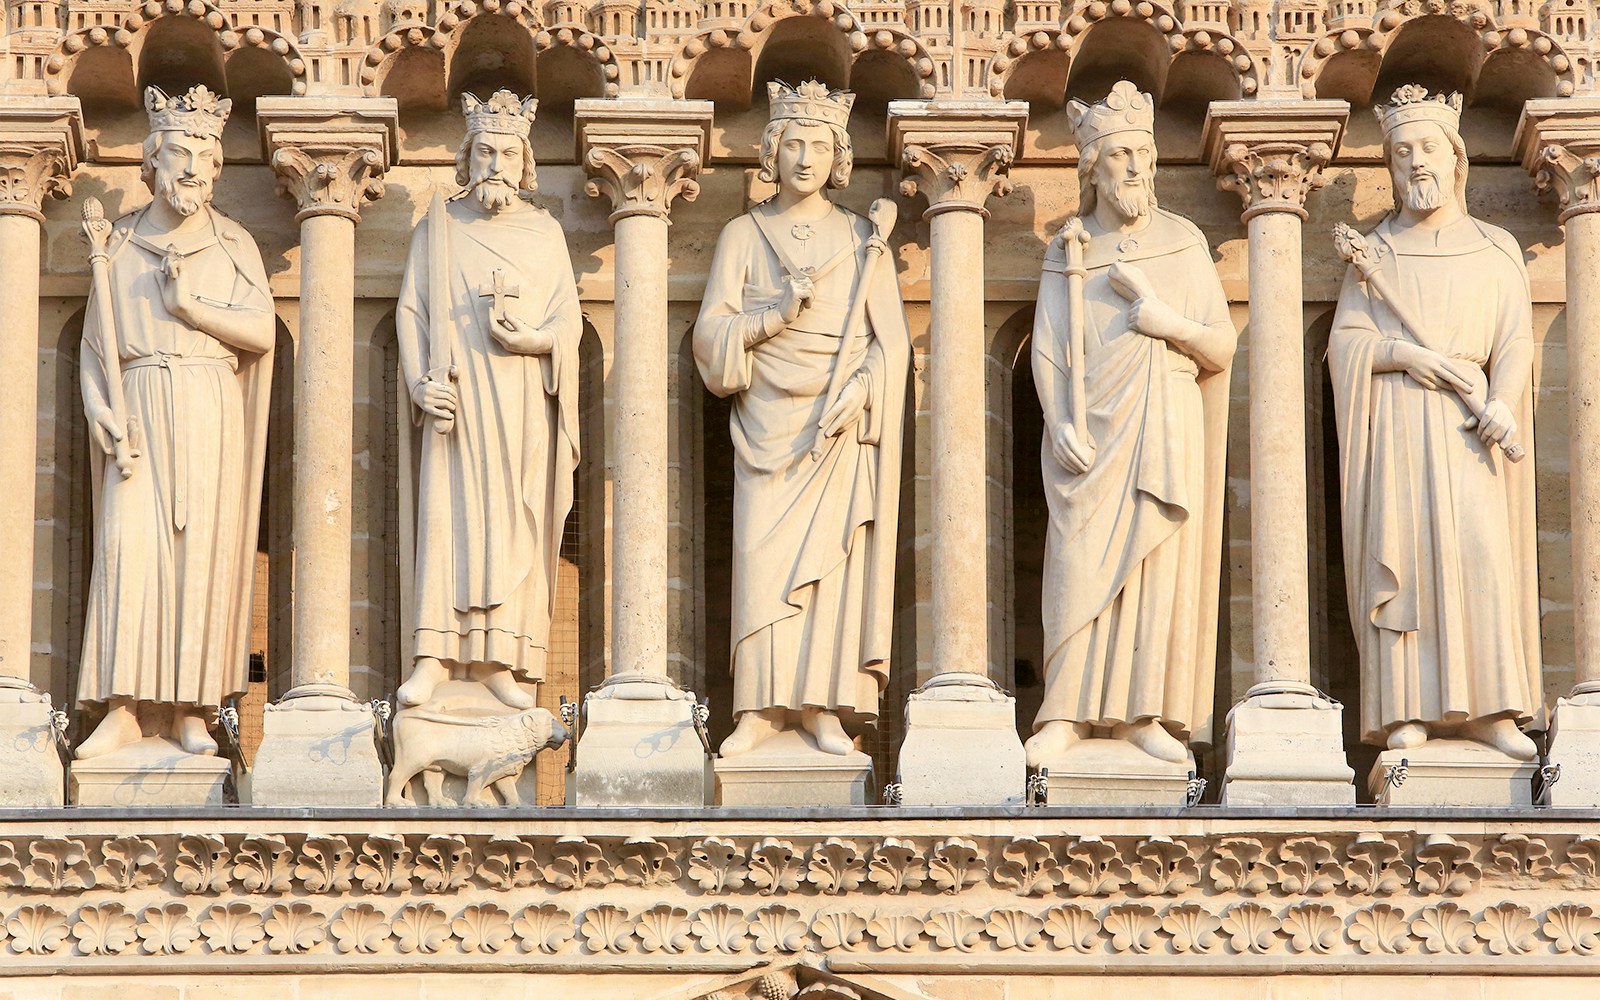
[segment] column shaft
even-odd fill
[[[641,213],[616,219],[615,312],[616,345],[613,366],[614,439],[613,544],[613,610],[612,674],[664,674],[667,654],[668,538],[668,360],[666,302],[667,220],[664,215]]]
[[[1566,222],[1565,272],[1568,295],[1566,324],[1568,355],[1569,431],[1572,575],[1574,614],[1575,695],[1600,691],[1600,302],[1595,298],[1600,287],[1600,213],[1589,211],[1572,214]]]
[[[928,385],[932,454],[933,673],[973,672],[987,676],[987,499],[986,476],[983,260],[984,217],[979,210],[959,209],[936,212],[930,219],[932,293]]]
[[[1306,523],[1305,410],[1301,263],[1302,219],[1291,212],[1269,211],[1256,214],[1248,221],[1250,484],[1254,646],[1256,691],[1268,686],[1298,688],[1310,683],[1308,547]]]
[[[8,498],[0,507],[0,537],[8,540],[5,558],[0,560],[0,676],[29,681],[33,595],[36,475],[38,420],[40,224],[30,214],[0,214],[0,287],[6,290],[0,297],[0,371],[6,372],[7,388],[0,396],[0,427],[4,428],[5,447],[0,450],[0,497]]]

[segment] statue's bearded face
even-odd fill
[[[1153,182],[1155,170],[1155,149],[1153,137],[1141,132],[1121,132],[1104,137],[1091,172],[1097,199],[1113,206],[1124,222],[1131,222],[1149,215],[1153,204]]]
[[[487,132],[478,132],[472,136],[468,157],[469,190],[485,210],[492,213],[500,211],[516,203],[519,197],[518,186],[526,165],[524,143],[519,136]]]
[[[826,185],[833,170],[837,151],[833,130],[825,124],[791,121],[785,128],[777,144],[776,163],[779,185],[802,197],[819,191]]]
[[[1412,121],[1397,126],[1389,135],[1389,165],[1392,181],[1403,205],[1414,212],[1430,213],[1441,207],[1452,195],[1458,162],[1457,153],[1442,128],[1436,123],[1428,121]]]
[[[151,158],[157,196],[165,200],[172,208],[185,217],[192,216],[211,201],[215,178],[220,167],[220,144],[215,138],[190,136],[180,132],[164,132]]]

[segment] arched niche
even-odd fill
[[[1417,18],[1401,25],[1387,45],[1371,95],[1374,103],[1385,101],[1397,87],[1408,84],[1420,84],[1431,91],[1458,92],[1470,99],[1477,76],[1485,57],[1481,35],[1470,25],[1450,16],[1435,15]]]
[[[1069,56],[1058,48],[1053,47],[1027,53],[1021,57],[1009,72],[1004,82],[1003,95],[1006,100],[1023,100],[1029,103],[1031,113],[1057,110],[1065,104],[1069,66]]]
[[[753,64],[749,49],[725,47],[710,50],[696,60],[686,79],[684,96],[689,99],[715,101],[719,114],[726,110],[741,111],[750,109],[751,95],[748,81],[752,78]]]
[[[828,21],[810,16],[795,16],[776,22],[761,47],[756,61],[752,86],[751,106],[765,105],[767,84],[772,81],[781,81],[793,85],[814,78],[833,89],[847,88],[850,80],[851,60],[850,48],[844,35]]]
[[[1109,18],[1090,25],[1077,44],[1067,81],[1066,96],[1088,102],[1103,99],[1118,81],[1127,79],[1160,101],[1164,92],[1171,60],[1169,43],[1165,35],[1147,21],[1135,18]]]
[[[470,19],[455,31],[455,45],[449,60],[448,99],[453,105],[463,93],[472,93],[481,98],[503,87],[526,97],[535,91],[534,50],[532,37],[520,22],[506,15],[485,13]]]
[[[151,23],[139,38],[137,64],[137,93],[142,94],[147,87],[155,86],[170,94],[182,93],[194,85],[202,85],[219,94],[228,94],[227,75],[224,69],[222,47],[215,31],[203,21],[188,17],[164,17]]]

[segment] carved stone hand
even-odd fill
[[[493,336],[507,350],[518,354],[539,355],[549,354],[554,348],[555,342],[553,334],[529,324],[513,315],[508,314],[488,325]]]

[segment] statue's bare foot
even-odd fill
[[[1389,731],[1387,741],[1387,748],[1391,750],[1411,750],[1420,747],[1427,741],[1428,735],[1425,725],[1420,722],[1406,722],[1395,726]]]
[[[507,668],[500,668],[492,671],[483,677],[483,682],[491,694],[506,705],[519,711],[534,707],[536,703],[535,698],[517,684],[513,672]]]
[[[806,709],[802,715],[802,726],[815,737],[818,748],[826,753],[843,756],[854,751],[854,742],[845,732],[836,712],[817,709]]]
[[[1472,720],[1463,729],[1463,735],[1467,738],[1487,745],[1516,760],[1531,761],[1537,757],[1537,747],[1533,740],[1519,730],[1513,718],[1504,716]]]
[[[750,751],[782,730],[783,709],[773,709],[761,712],[747,711],[740,714],[734,732],[727,737],[719,748],[720,757],[726,758],[738,756]]]
[[[112,704],[104,718],[91,735],[76,748],[75,758],[85,760],[111,753],[142,738],[142,733],[137,717],[129,703]]]
[[[178,708],[175,712],[173,723],[172,736],[182,749],[189,753],[199,755],[215,755],[218,751],[218,745],[210,733],[202,711],[197,710]]]
[[[1156,720],[1153,716],[1128,725],[1117,737],[1125,739],[1152,757],[1172,763],[1185,763],[1188,759],[1188,748]]]
[[[397,690],[397,699],[402,706],[414,706],[424,704],[431,698],[436,687],[450,678],[449,671],[437,658],[429,657],[417,658],[411,677]]]
[[[1089,736],[1091,727],[1088,723],[1074,723],[1063,720],[1053,720],[1045,723],[1025,744],[1026,762],[1029,767],[1036,768],[1043,766],[1051,760],[1064,754],[1072,745]]]

